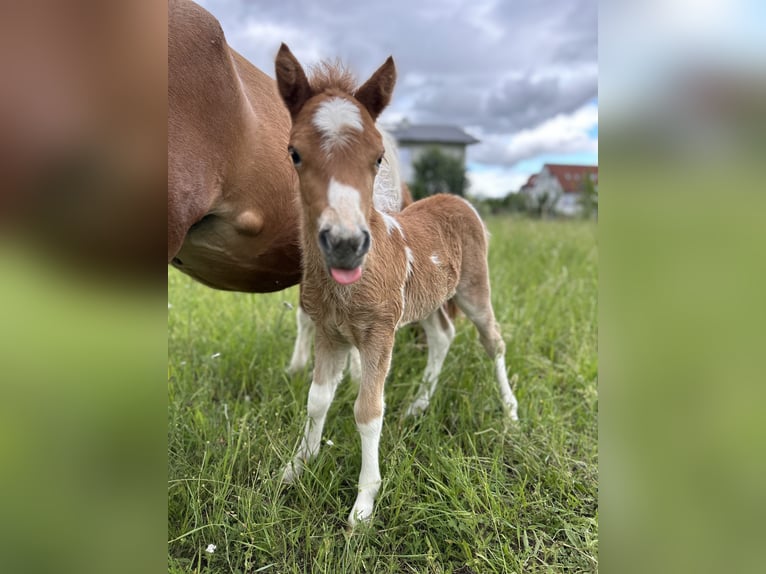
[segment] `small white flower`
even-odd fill
[[[221,355],[221,353],[219,352],[215,352],[211,357],[212,359],[219,358]]]
[[[334,446],[334,442],[332,440],[328,439],[326,441],[326,445],[329,446]]]
[[[205,552],[212,554],[214,553],[217,547],[216,545],[211,543],[206,547]]]

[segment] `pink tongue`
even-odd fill
[[[362,272],[361,267],[357,267],[357,268],[350,270],[331,268],[330,271],[333,278],[340,284],[347,285],[355,282],[360,279]]]

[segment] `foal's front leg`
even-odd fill
[[[297,453],[292,461],[286,465],[283,474],[283,483],[291,483],[301,474],[304,464],[316,456],[320,447],[322,433],[327,413],[332,402],[338,384],[341,380],[349,348],[332,341],[324,336],[320,328],[316,333],[315,346],[315,365],[312,383],[309,390],[307,411],[308,415],[303,437]]]
[[[380,488],[381,480],[379,465],[379,444],[382,428],[384,408],[384,383],[389,370],[394,339],[393,328],[390,333],[378,333],[367,338],[367,342],[360,347],[362,366],[362,376],[358,396],[355,403],[354,411],[357,428],[361,438],[362,456],[357,498],[348,519],[349,523],[353,528],[359,521],[367,521],[371,517],[375,499]]]

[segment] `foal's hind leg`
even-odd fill
[[[444,308],[440,307],[439,309],[420,322],[425,331],[428,345],[428,362],[416,398],[407,410],[406,416],[420,415],[428,406],[437,385],[440,372],[444,361],[455,334],[455,329]]]
[[[311,355],[311,350],[315,329],[314,323],[309,316],[299,304],[296,314],[297,334],[294,348],[290,363],[286,370],[289,375],[293,375],[303,370],[309,362]]]
[[[455,299],[458,306],[475,325],[479,333],[480,340],[490,358],[494,360],[495,366],[495,374],[502,401],[511,419],[518,420],[517,412],[518,404],[508,380],[505,361],[505,344],[496,321],[491,303],[488,272],[485,259],[473,262],[474,268],[470,274],[462,278],[461,283],[458,287]]]

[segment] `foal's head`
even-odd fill
[[[373,184],[384,155],[383,141],[374,121],[390,101],[396,78],[395,66],[391,57],[360,87],[355,89],[348,74],[337,68],[326,66],[309,81],[302,67],[286,45],[282,44],[276,59],[276,75],[279,91],[292,117],[292,127],[289,152],[300,179],[300,195],[308,217],[304,224],[309,232],[316,235],[316,240],[332,277],[341,284],[351,284],[361,277],[363,264],[371,243],[368,220],[373,204]]]

